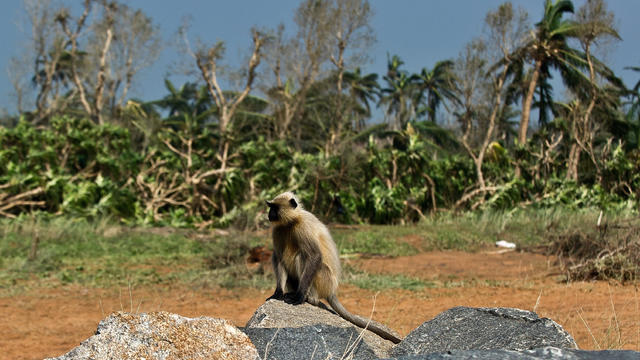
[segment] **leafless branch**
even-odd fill
[[[15,207],[26,206],[44,206],[47,202],[40,200],[31,200],[31,198],[35,197],[44,193],[44,187],[39,187],[14,195],[10,195],[4,192],[0,193],[0,214],[7,217],[14,218],[17,216],[8,211]],[[7,184],[2,184],[4,185],[0,185],[0,189],[8,188]]]

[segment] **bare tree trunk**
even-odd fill
[[[344,70],[344,54],[346,47],[345,39],[339,38],[338,41],[338,55],[337,60],[332,54],[331,59],[332,63],[338,68],[337,78],[337,82],[336,86],[337,90],[337,97],[335,107],[334,120],[333,118],[334,124],[330,127],[331,131],[325,151],[325,156],[329,156],[332,155],[338,144],[341,135],[343,131],[343,123],[344,119],[343,114],[342,97]],[[340,35],[343,32],[339,32]]]
[[[113,36],[113,32],[111,26],[107,30],[105,43],[102,50],[100,60],[100,64],[99,71],[97,77],[97,82],[95,88],[95,92],[93,108],[94,113],[92,115],[99,125],[103,125],[103,120],[102,113],[104,100],[103,96],[105,88],[106,68],[106,59],[111,43]]]
[[[571,110],[575,113],[572,115],[571,129],[573,141],[570,149],[567,173],[567,179],[572,180],[577,182],[579,178],[579,164],[580,156],[583,151],[588,155],[596,170],[596,178],[599,183],[601,179],[601,172],[599,164],[595,156],[595,152],[593,148],[593,141],[597,129],[591,118],[591,114],[595,106],[598,96],[595,73],[592,60],[590,53],[590,42],[585,43],[585,52],[589,70],[591,89],[589,102],[584,112],[580,114],[581,106],[578,105]]]
[[[53,77],[57,68],[61,53],[59,51],[54,52],[50,55],[51,59],[47,61],[47,52],[42,42],[38,47],[38,57],[36,61],[35,78],[36,83],[40,85],[40,88],[36,97],[35,103],[37,111],[36,124],[41,124],[45,118],[47,118],[54,109],[54,106],[48,102],[49,96],[53,88]],[[43,68],[40,72],[38,64],[43,63]],[[44,76],[41,76],[42,72],[44,72]]]
[[[522,107],[522,114],[521,119],[518,139],[519,145],[525,145],[527,137],[527,133],[529,125],[530,113],[534,95],[541,68],[541,61],[537,60],[535,64],[534,70],[531,76],[525,99],[524,99]]]
[[[526,96],[523,102],[521,119],[518,138],[518,143],[521,147],[526,143],[528,127],[529,127],[530,113],[534,95],[538,80],[540,72],[541,65],[541,61],[536,60],[534,70],[531,76],[530,82],[527,91]],[[520,164],[516,161],[515,176],[520,178],[522,169],[521,170]]]
[[[77,39],[80,33],[83,28],[91,6],[91,0],[85,0],[84,5],[84,9],[82,14],[76,23],[76,27],[73,32],[68,26],[66,17],[60,17],[58,20],[71,45],[71,66],[72,78],[80,97],[80,101],[88,115],[92,115],[93,113],[91,106],[87,98],[85,87],[80,78],[78,70],[78,46]]]
[[[590,52],[590,44],[588,41],[585,46],[585,52],[589,68],[591,88],[591,98],[584,115],[582,132],[584,137],[582,146],[592,161],[596,169],[596,179],[599,184],[602,178],[601,171],[599,164],[595,157],[595,152],[593,148],[593,140],[595,136],[596,129],[591,119],[591,114],[595,106],[598,95],[595,72]]]
[[[482,169],[482,167],[487,149],[492,139],[498,113],[501,109],[502,97],[502,91],[507,75],[509,64],[505,64],[501,74],[498,78],[494,89],[496,96],[489,119],[489,123],[481,146],[476,155],[467,141],[471,130],[471,124],[468,124],[468,126],[463,137],[463,145],[473,160],[475,165],[477,177],[477,182],[478,186],[476,190],[487,191],[487,188]]]
[[[568,162],[567,175],[567,179],[577,182],[578,180],[578,167],[580,159],[581,147],[575,142],[571,144]]]
[[[218,153],[217,157],[220,162],[218,170],[219,176],[214,186],[214,193],[219,192],[228,168],[230,141],[229,133],[232,129],[232,122],[233,116],[239,105],[248,95],[252,88],[253,83],[255,79],[255,71],[260,62],[261,54],[261,49],[264,42],[263,36],[254,30],[253,37],[254,48],[247,67],[247,77],[244,89],[233,98],[226,98],[218,82],[216,73],[220,47],[216,46],[192,55],[195,57],[197,65],[205,82],[206,82],[209,93],[215,102],[218,110],[220,141]],[[221,197],[221,209],[223,213],[227,212],[227,205]]]
[[[121,94],[116,104],[118,107],[122,107],[126,98],[128,91],[131,86],[133,77],[133,71],[128,71],[125,77],[124,86],[123,86]],[[131,68],[132,64],[132,57],[129,57],[127,61],[127,68]],[[113,98],[115,98],[115,92],[114,90]]]
[[[469,110],[473,108],[473,96],[476,78],[472,76],[473,86],[469,87],[465,86],[464,97],[464,105],[466,110],[462,119],[464,132],[462,139],[462,144],[474,162],[477,178],[475,187],[466,190],[464,195],[456,202],[455,207],[459,207],[477,195],[482,195],[471,208],[475,208],[484,202],[486,193],[496,191],[497,187],[487,185],[482,168],[487,150],[494,137],[497,119],[503,107],[504,88],[511,64],[510,55],[510,30],[505,24],[511,21],[509,15],[511,7],[506,7],[502,15],[491,13],[487,17],[487,23],[490,27],[493,39],[498,40],[496,44],[500,51],[497,57],[502,63],[500,73],[493,78],[491,90],[492,97],[487,98],[486,107],[491,109],[486,129],[483,134],[482,142],[476,153],[469,141],[473,125],[472,114]],[[468,47],[464,63],[470,65],[477,62],[478,49],[483,47]],[[476,66],[471,66],[472,74],[476,74]],[[523,135],[526,137],[526,130]],[[535,82],[532,86],[535,88]]]
[[[76,23],[76,29],[72,33],[67,27],[67,23],[69,16],[66,11],[57,11],[55,21],[60,24],[67,38],[63,40],[52,49],[47,49],[46,42],[46,38],[49,34],[43,33],[48,17],[46,13],[42,17],[36,13],[29,14],[32,16],[33,31],[35,39],[37,56],[35,72],[36,82],[40,87],[36,100],[37,115],[35,121],[36,124],[40,124],[53,113],[65,107],[72,96],[59,96],[60,84],[54,85],[54,78],[59,68],[61,57],[69,45],[72,45],[71,58],[71,70],[73,71],[75,67],[77,43],[77,36],[83,28],[90,9],[90,0],[84,0],[84,12],[78,19]],[[71,95],[75,95],[79,89],[71,90]],[[42,63],[42,69],[39,67]],[[44,76],[40,75],[44,72]]]
[[[431,212],[430,210],[431,215],[435,214],[436,211],[437,213],[437,204],[435,195],[436,187],[434,180],[427,174],[423,172],[422,176],[426,179],[429,184],[429,190],[432,206]]]
[[[219,192],[227,169],[228,156],[229,148],[229,141],[227,140],[222,143],[222,146],[220,160],[220,166],[218,170],[220,171],[221,175],[217,180],[214,186],[214,192]],[[226,203],[222,197],[221,200],[221,210],[223,214],[227,212],[227,208]]]
[[[78,92],[82,106],[90,117],[98,124],[103,124],[102,111],[104,103],[104,96],[106,72],[106,59],[113,39],[114,7],[106,3],[104,9],[108,26],[106,32],[105,42],[100,54],[98,73],[96,75],[96,84],[94,90],[93,102],[90,102],[85,85],[81,79],[78,67],[78,37],[85,24],[86,19],[89,13],[91,4],[91,0],[85,0],[83,13],[76,23],[76,28],[72,31],[68,26],[66,17],[60,17],[58,21],[66,35],[71,46],[71,66],[72,78]]]
[[[301,76],[300,87],[296,93],[291,93],[286,89],[281,76],[280,59],[277,60],[277,64],[273,71],[276,78],[277,87],[282,98],[283,108],[283,114],[280,122],[276,124],[277,131],[277,135],[280,140],[286,140],[290,135],[291,127],[293,120],[301,116],[303,110],[306,102],[306,95],[308,90],[315,80],[318,73],[318,68],[315,62],[317,59],[313,58],[311,64],[303,70],[303,74]]]
[[[36,104],[37,114],[35,124],[41,124],[55,109],[55,107],[47,101],[52,90],[53,76],[59,60],[60,54],[58,53],[53,55],[49,64],[45,65],[45,76],[43,81],[39,75],[36,75],[40,84],[40,89],[36,97]],[[35,73],[38,73],[37,68]],[[54,99],[53,103],[57,102]]]

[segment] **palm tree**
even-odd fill
[[[496,120],[496,132],[497,138],[502,140],[503,144],[509,146],[513,143],[513,139],[517,136],[517,132],[516,128],[518,123],[517,118],[521,112],[512,106],[507,104],[500,111]]]
[[[550,111],[555,117],[557,115],[554,111],[553,87],[549,82],[547,77],[541,77],[535,93],[536,95],[536,100],[533,102],[532,107],[538,109],[539,115],[538,121],[541,126],[548,124],[552,120],[549,115]]]
[[[627,134],[627,147],[631,149],[640,149],[640,79],[629,92],[630,99],[628,103],[629,107],[625,117],[629,127],[629,131]],[[628,67],[627,69],[640,72],[640,67]]]
[[[388,69],[387,73],[383,78],[386,82],[387,87],[382,89],[380,99],[378,105],[382,105],[386,106],[386,116],[393,116],[392,128],[396,130],[403,128],[413,115],[414,111],[414,107],[412,103],[415,86],[413,77],[409,76],[406,72],[398,68],[405,63],[395,54],[391,59],[388,59]]]
[[[535,31],[532,38],[523,46],[515,51],[512,57],[518,61],[533,61],[533,68],[527,79],[528,83],[523,94],[522,109],[518,140],[520,144],[525,144],[533,98],[540,78],[547,79],[551,77],[550,70],[555,69],[559,70],[564,81],[570,87],[575,86],[575,81],[584,76],[578,69],[586,67],[586,61],[583,54],[577,50],[570,47],[567,41],[571,38],[575,38],[580,26],[576,21],[562,18],[565,13],[574,13],[573,3],[569,0],[546,0],[543,19],[535,25]]]
[[[380,86],[377,80],[379,76],[375,73],[364,75],[361,74],[361,70],[358,66],[353,72],[345,72],[344,76],[344,80],[353,98],[357,100],[366,109],[366,113],[370,115],[370,107],[369,102],[374,100],[379,92]]]
[[[428,120],[432,122],[436,122],[436,116],[437,108],[442,104],[443,100],[458,101],[454,93],[454,72],[453,74],[454,63],[452,60],[438,61],[431,70],[423,68],[419,74],[414,77],[418,90],[416,94],[417,98],[415,103],[419,104],[425,101],[425,93],[426,95],[426,107],[418,111],[419,115],[426,112],[428,115]]]
[[[346,86],[349,90],[352,100],[360,105],[355,111],[361,114],[356,125],[356,130],[361,130],[364,126],[363,120],[371,116],[370,101],[374,101],[376,96],[378,96],[380,87],[377,80],[378,79],[378,75],[374,73],[363,75],[361,74],[361,70],[358,66],[353,72],[344,72],[344,81]]]
[[[195,130],[213,120],[213,117],[217,109],[209,97],[206,87],[199,86],[195,83],[188,82],[178,88],[169,80],[165,78],[165,87],[170,93],[158,101],[152,103],[161,109],[168,111],[166,123],[175,129],[188,129]]]
[[[631,90],[630,95],[631,98],[629,111],[627,113],[629,117],[636,117],[640,118],[640,79]],[[640,67],[627,67],[626,69],[632,70],[640,73]]]

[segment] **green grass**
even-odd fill
[[[389,289],[402,289],[416,291],[426,288],[432,288],[436,287],[436,283],[422,280],[418,278],[410,277],[400,274],[371,274],[352,267],[345,267],[343,278],[344,282],[354,285],[361,288],[377,291]]]
[[[164,228],[134,228],[114,224],[106,220],[91,222],[66,218],[24,216],[17,220],[0,219],[0,294],[14,292],[24,288],[73,284],[100,287],[146,284],[184,283],[197,286],[250,287],[273,288],[273,276],[268,268],[248,268],[244,261],[251,246],[269,244],[268,235],[256,235],[233,231],[224,236],[192,230]],[[574,229],[594,228],[600,211],[594,210],[581,211],[516,209],[506,212],[452,214],[446,213],[415,225],[397,226],[381,226],[365,225],[349,228],[334,227],[332,233],[342,255],[388,256],[393,257],[410,255],[429,250],[451,250],[474,251],[493,245],[496,240],[512,241],[523,248],[544,244],[551,233],[560,233]],[[418,289],[435,285],[401,275],[371,275],[352,269],[345,272],[345,281],[364,288],[375,289],[397,288]],[[35,256],[30,256],[34,238],[40,239]],[[605,221],[615,221],[618,216],[606,215]]]
[[[523,247],[542,243],[550,228],[575,227],[595,224],[598,214],[596,210],[577,213],[564,210],[536,210],[532,209],[522,210],[517,209],[512,211],[479,213],[444,213],[416,224],[401,226],[367,225],[352,229],[333,229],[334,237],[342,254],[364,254],[394,256],[404,256],[414,254],[420,251],[439,250],[457,250],[474,252],[492,245],[498,240],[505,240],[513,242]]]
[[[154,284],[174,282],[199,282],[207,281],[212,284],[225,286],[232,283],[231,278],[241,280],[242,276],[249,277],[233,267],[244,266],[245,250],[266,240],[239,233],[215,238],[204,233],[199,236],[193,231],[166,229],[129,228],[104,222],[91,223],[61,218],[46,220],[26,218],[18,220],[3,220],[0,225],[0,291],[11,290],[36,283],[40,286],[53,286],[72,283],[103,287],[132,284]],[[32,243],[35,238],[39,239],[36,255],[30,258]],[[217,259],[218,264],[210,259]]]
[[[337,229],[333,231],[334,240],[341,254],[366,254],[371,255],[402,256],[415,254],[419,251],[408,243],[400,241],[402,237],[411,234],[412,227],[388,226],[362,226],[357,229]]]
[[[422,249],[427,250],[448,250],[477,251],[488,246],[492,246],[497,240],[506,240],[514,243],[523,248],[538,245],[545,243],[550,232],[559,232],[571,229],[583,229],[587,227],[594,228],[599,215],[599,209],[587,209],[579,211],[572,211],[560,208],[556,209],[520,209],[516,208],[509,211],[503,211],[476,213],[464,213],[460,214],[448,213],[441,214],[435,218],[424,221],[415,226],[414,233],[422,238]],[[613,221],[619,218],[629,216],[629,214],[605,214],[605,218],[609,221]]]

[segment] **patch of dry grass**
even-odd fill
[[[548,238],[547,252],[557,256],[564,270],[569,281],[586,280],[607,280],[612,279],[620,282],[637,281],[640,277],[640,217],[625,219],[618,219],[611,222],[601,222],[580,228],[574,228],[556,233],[551,233]]]

